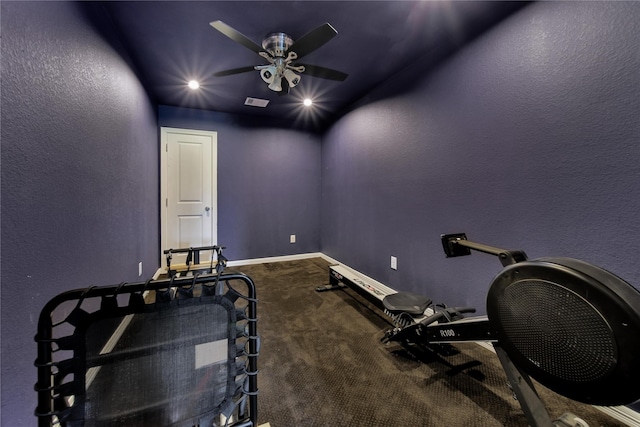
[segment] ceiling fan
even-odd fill
[[[261,46],[256,43],[235,29],[221,21],[217,20],[210,23],[212,27],[234,41],[253,51],[266,60],[269,64],[243,67],[216,72],[214,76],[219,77],[258,70],[263,81],[268,84],[269,89],[282,94],[288,93],[290,88],[295,87],[300,81],[302,73],[312,76],[331,80],[344,81],[348,75],[339,71],[315,65],[297,63],[296,61],[319,48],[337,35],[337,31],[328,23],[322,25],[296,40],[287,34],[282,32],[271,33],[266,35]]]

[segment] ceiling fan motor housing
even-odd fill
[[[271,33],[266,35],[262,43],[262,46],[264,49],[275,57],[284,57],[285,53],[293,43],[294,41],[291,36],[285,33],[279,32]]]

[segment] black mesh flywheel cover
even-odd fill
[[[498,332],[499,343],[518,366],[542,384],[558,393],[578,401],[600,405],[619,405],[631,403],[640,398],[640,326],[640,292],[615,275],[585,262],[566,258],[544,258],[514,264],[507,267],[494,279],[487,297],[487,312],[492,328]]]

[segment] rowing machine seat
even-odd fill
[[[432,300],[426,297],[408,292],[400,292],[388,295],[382,301],[385,309],[389,311],[392,314],[397,314],[406,313],[413,316],[418,316],[423,315],[426,309],[432,304]]]

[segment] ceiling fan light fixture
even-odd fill
[[[270,89],[277,92],[281,92],[283,90],[282,87],[282,80],[280,79],[274,79],[272,83],[268,85],[269,89]]]
[[[303,105],[307,107],[310,107],[313,103],[313,101],[309,98],[305,98],[303,102]]]
[[[260,75],[264,82],[270,85],[274,82],[276,74],[277,74],[277,70],[275,66],[266,66],[260,70]]]
[[[289,84],[289,87],[295,87],[300,81],[300,76],[289,69],[285,69],[284,74],[284,76],[287,80]]]

